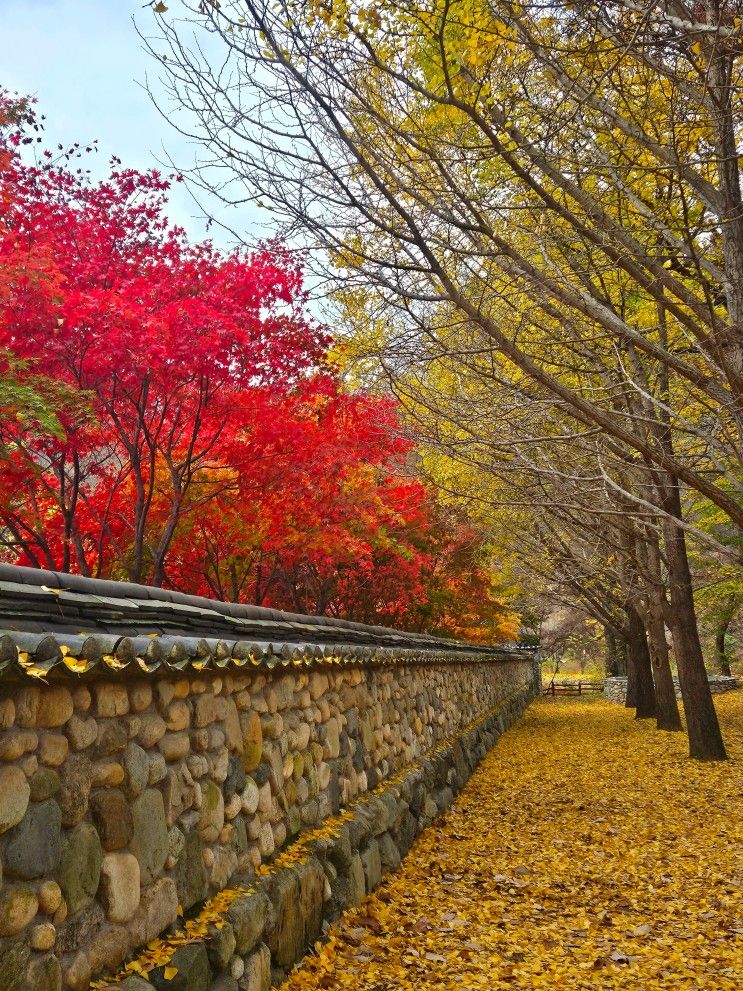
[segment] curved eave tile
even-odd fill
[[[335,643],[229,640],[171,635],[131,636],[82,632],[78,634],[36,633],[10,630],[0,632],[0,681],[120,678],[148,677],[246,669],[272,671],[297,669],[476,663],[507,661],[534,653],[524,649],[487,648],[459,645],[448,650],[427,648],[422,645],[398,647],[349,642]]]

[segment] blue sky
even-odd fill
[[[131,18],[146,30],[153,17],[140,0],[0,0],[0,23],[2,27],[2,57],[0,61],[0,86],[38,97],[38,111],[46,115],[46,134],[49,147],[97,138],[99,150],[88,165],[99,174],[104,174],[111,154],[119,155],[124,165],[142,169],[156,165],[168,155],[183,168],[193,161],[194,150],[160,115],[141,86],[147,73],[156,87],[157,68],[142,47]],[[198,209],[182,184],[173,188],[169,213],[172,220],[184,226],[192,238],[202,238],[206,231],[198,216]],[[261,234],[253,213],[229,217],[236,229]],[[229,237],[213,227],[208,236],[227,247]]]

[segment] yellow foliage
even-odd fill
[[[743,984],[743,828],[739,805],[743,788],[743,693],[731,693],[717,702],[733,761],[723,765],[689,762],[682,734],[661,734],[620,707],[607,702],[550,701],[537,703],[484,761],[450,812],[419,838],[400,871],[331,929],[329,940],[288,977],[281,991],[388,989],[394,991],[585,989],[592,991],[739,991]]]

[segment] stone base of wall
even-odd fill
[[[129,966],[130,972],[96,985],[122,991],[266,991],[273,984],[278,984],[344,910],[359,905],[366,894],[377,888],[386,873],[397,868],[415,840],[451,804],[483,757],[495,744],[500,735],[518,719],[535,694],[533,686],[524,687],[500,703],[495,709],[357,802],[293,844],[271,864],[260,866],[257,877],[241,885],[239,879],[209,902],[189,925],[192,935],[201,931],[203,935],[186,943],[177,933]],[[154,958],[160,965],[150,970]]]
[[[626,697],[627,677],[610,677],[605,680],[604,696],[611,701],[624,704]],[[711,674],[709,678],[710,689],[713,694],[718,694],[739,688],[740,684],[736,677],[729,677],[721,675]],[[674,675],[674,683],[676,687],[676,697],[681,699],[678,677]]]

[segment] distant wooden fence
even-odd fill
[[[602,693],[604,689],[604,681],[580,681],[550,682],[543,690],[543,694],[551,696],[564,695],[580,695],[599,692]]]

